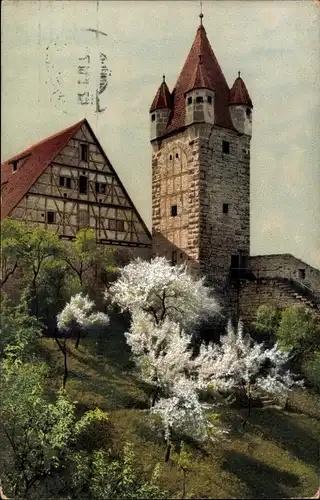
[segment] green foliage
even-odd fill
[[[6,349],[8,358],[10,351],[10,356],[17,357],[15,353],[19,353],[19,358],[23,361],[35,351],[40,339],[42,326],[37,318],[28,314],[27,300],[23,296],[19,306],[14,306],[5,294],[1,295],[0,309],[0,356],[2,357]]]
[[[98,500],[102,500],[122,498],[135,499],[149,499],[168,498],[167,492],[162,490],[157,484],[160,474],[159,465],[154,470],[149,480],[137,463],[132,443],[125,443],[123,454],[121,458],[117,460],[111,457],[111,454],[101,449],[94,451],[91,456],[82,452],[73,454],[73,461],[74,469],[72,477],[75,498],[78,498],[86,492],[86,498],[90,498]]]
[[[45,386],[48,368],[43,362],[23,363],[19,357],[19,347],[12,344],[6,348],[10,354],[14,352],[14,359],[9,356],[2,365],[0,392],[2,405],[0,411],[0,428],[10,452],[7,457],[5,474],[6,482],[10,485],[14,495],[27,498],[37,486],[56,475],[64,465],[70,452],[70,446],[75,443],[83,431],[92,423],[98,420],[109,418],[100,409],[88,412],[77,422],[75,404],[71,402],[64,390],[59,390],[55,403],[50,403],[45,396]]]
[[[183,474],[182,489],[182,498],[189,498],[193,495],[186,495],[186,478],[188,471],[194,470],[194,460],[192,455],[186,448],[185,444],[182,440],[180,444],[180,449],[179,453],[174,452],[176,451],[171,452],[171,459],[174,464],[181,470]]]
[[[29,248],[28,236],[26,230],[26,225],[22,222],[6,218],[1,223],[1,278],[0,285],[3,286],[7,281],[17,270],[19,265],[26,259]]]
[[[303,307],[291,306],[283,310],[279,327],[276,335],[279,346],[284,350],[295,350],[297,353],[304,354],[311,352],[315,349],[320,346],[320,334],[319,325],[316,321],[311,312]]]
[[[302,369],[303,373],[306,378],[313,386],[319,390],[320,390],[320,351],[317,351],[307,359],[304,360],[302,365]]]
[[[273,334],[276,332],[280,322],[281,317],[281,313],[279,309],[273,306],[269,305],[261,305],[258,309],[256,313],[256,319],[254,323],[254,327],[257,332],[262,333]]]

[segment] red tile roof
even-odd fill
[[[244,82],[240,76],[240,72],[239,71],[239,75],[236,79],[230,91],[230,95],[229,104],[236,104],[245,105],[251,107],[253,107],[252,101],[250,97],[247,89]]]
[[[163,81],[160,86],[157,92],[150,108],[150,112],[152,112],[158,109],[168,108],[171,109],[172,105],[172,97],[170,93],[169,89],[165,81],[165,77],[163,75]]]
[[[176,84],[172,93],[173,99],[173,108],[168,123],[165,134],[176,131],[184,126],[185,118],[185,93],[188,89],[196,68],[199,62],[199,56],[202,55],[202,70],[207,76],[211,87],[215,92],[215,123],[220,126],[234,130],[228,106],[229,98],[229,88],[221,69],[209,42],[203,25],[201,24],[198,29],[196,36]]]
[[[21,200],[43,172],[46,168],[62,150],[77,131],[87,121],[84,119],[74,125],[30,147],[23,152],[11,158],[1,165],[1,183],[3,186],[1,210],[1,220],[10,214],[10,213]],[[12,162],[23,158],[27,158],[15,172],[12,171]]]
[[[189,91],[197,89],[207,89],[214,90],[214,88],[212,88],[212,83],[211,83],[203,64],[202,57],[202,55],[199,55],[199,59],[196,67],[192,77],[189,84],[187,91]]]

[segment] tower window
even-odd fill
[[[247,107],[246,112],[247,117],[250,117],[251,115],[251,110],[252,109],[248,108]]]
[[[191,105],[192,103],[192,97],[188,97],[187,102],[188,105]]]
[[[13,161],[12,164],[12,170],[13,172],[17,171],[18,166],[18,162],[17,161]]]
[[[81,175],[79,178],[79,193],[82,194],[87,194],[87,177]]]
[[[298,275],[299,279],[304,280],[305,278],[305,269],[299,269],[298,271]]]
[[[203,96],[197,96],[196,98],[196,102],[199,103],[203,103]]]
[[[173,205],[172,207],[171,205],[171,216],[177,216],[177,205]]]
[[[172,155],[170,153],[169,160],[172,160]]]
[[[212,104],[212,96],[207,96],[207,100],[209,104]]]
[[[171,259],[172,265],[176,265],[177,261],[177,251],[172,251]]]
[[[155,122],[155,114],[152,114],[151,118],[153,122],[154,120]]]
[[[175,156],[177,158],[179,158],[179,154],[177,152]]]
[[[51,211],[48,211],[47,214],[47,223],[50,224],[54,224],[55,222],[55,212]]]
[[[229,154],[230,150],[230,143],[227,141],[222,141],[222,149],[223,153],[228,154]]]
[[[229,211],[229,205],[225,203],[223,205],[223,210],[222,210],[224,214],[227,214]]]
[[[87,162],[88,160],[88,145],[86,144],[82,144],[80,145],[81,151],[81,161]]]

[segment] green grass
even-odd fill
[[[213,445],[200,446],[190,442],[187,446],[193,454],[193,468],[187,475],[187,493],[197,498],[284,498],[313,496],[318,486],[319,457],[318,450],[320,434],[320,397],[301,391],[294,394],[290,402],[290,412],[273,409],[253,409],[250,421],[244,432],[241,425],[242,410],[229,409],[223,418],[231,429],[228,439]],[[74,350],[74,342],[70,342],[68,393],[77,401],[81,412],[98,406],[110,413],[111,421],[109,431],[97,438],[101,445],[109,446],[111,441],[115,449],[120,449],[125,439],[134,442],[136,454],[146,469],[152,468],[157,462],[163,463],[161,484],[173,494],[181,492],[182,474],[172,463],[164,464],[165,445],[160,432],[151,428],[147,409],[149,397],[147,387],[140,382],[134,370],[125,342],[121,321],[114,319],[112,331],[102,332],[83,340],[78,351]],[[52,392],[61,385],[63,373],[63,359],[54,340],[43,339],[41,353],[51,367],[50,388]]]

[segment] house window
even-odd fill
[[[122,232],[124,232],[124,221],[122,220],[118,220],[116,224],[117,230],[117,231]]]
[[[225,203],[224,203],[222,208],[223,214],[228,214],[229,210],[229,205]]]
[[[48,211],[47,214],[47,223],[50,224],[54,224],[55,222],[55,212],[51,211]]]
[[[227,141],[222,141],[222,149],[223,153],[228,154],[229,154],[230,150],[230,143]]]
[[[81,152],[81,161],[87,162],[88,160],[88,145],[86,144],[80,144]]]
[[[173,250],[175,251],[172,251],[171,261],[172,265],[176,265],[177,261],[177,251]]]
[[[246,112],[247,117],[250,117],[251,115],[251,110],[252,109],[248,108],[247,107]]]
[[[86,210],[79,210],[78,213],[78,222],[79,226],[83,228],[83,227],[87,227],[89,222],[89,218],[88,211]]]
[[[97,182],[95,184],[95,190],[97,194],[105,194],[106,189],[106,185],[105,183]]]
[[[207,96],[207,100],[209,104],[212,104],[212,96]]]
[[[87,194],[87,177],[81,175],[79,178],[79,193],[82,194]]]
[[[154,120],[155,122],[155,114],[152,114],[151,118],[153,122]]]
[[[72,178],[61,176],[59,178],[59,186],[61,187],[65,187],[69,189],[71,189],[71,179]]]
[[[197,96],[196,99],[196,103],[203,103],[203,96]]]
[[[187,102],[188,105],[191,105],[192,103],[192,97],[188,97]]]
[[[109,226],[108,224],[109,230],[114,231],[116,230],[116,220],[112,219],[109,219]]]
[[[177,205],[173,205],[172,207],[171,205],[171,216],[177,216]]]
[[[299,269],[298,272],[298,278],[302,280],[306,279],[305,278],[305,269]]]
[[[240,256],[238,255],[232,255],[231,258],[231,268],[234,269],[239,269],[240,265]]]

